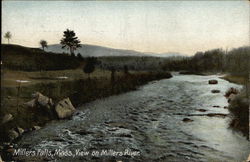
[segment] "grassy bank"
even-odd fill
[[[37,91],[51,98],[55,103],[66,97],[69,97],[75,107],[87,102],[112,95],[114,95],[136,89],[140,85],[142,85],[150,81],[171,77],[169,73],[149,72],[136,72],[128,74],[116,73],[115,80],[111,81],[110,78],[111,73],[107,71],[101,71],[97,70],[89,79],[84,75],[81,76],[82,72],[77,70],[73,71],[47,72],[46,76],[37,72],[28,73],[26,72],[18,73],[22,79],[26,79],[32,82],[24,83],[22,84],[19,92],[19,98],[18,95],[18,86],[12,81],[6,80],[2,82],[7,86],[1,87],[1,114],[6,114],[10,113],[14,116],[14,120],[1,127],[0,138],[2,140],[7,140],[6,132],[11,129],[17,127],[26,128],[30,128],[35,125],[41,126],[54,119],[38,108],[29,108],[24,104],[32,99],[31,94]],[[69,78],[64,80],[51,79],[58,75],[63,74]],[[11,79],[10,75],[14,81],[15,79],[15,73],[9,71],[5,74],[10,77],[4,79]]]
[[[2,72],[2,77],[1,82],[3,87],[17,87],[19,83],[15,80],[26,80],[30,82],[24,83],[21,85],[24,86],[40,83],[46,83],[53,82],[74,80],[81,79],[87,79],[88,77],[83,71],[81,68],[77,68],[79,69],[69,70],[64,70],[44,71],[37,71],[33,72],[21,71],[7,70],[7,69]],[[93,78],[110,77],[110,71],[98,69],[96,69],[91,75],[91,79],[93,76]],[[68,77],[65,79],[60,79],[60,77]],[[121,73],[117,71],[117,75],[121,75]]]
[[[233,83],[244,85],[248,82],[249,82],[248,78],[247,78],[243,76],[242,76],[228,75],[230,74],[226,75],[220,78],[226,80]]]

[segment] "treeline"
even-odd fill
[[[126,68],[127,66],[128,70],[140,70],[138,71],[150,70],[154,71],[155,70],[159,70],[162,65],[167,59],[167,58],[154,57],[148,56],[106,56],[102,57],[98,57],[99,65],[100,68],[105,69],[110,69],[111,66],[117,70],[123,70],[125,66]]]
[[[33,71],[50,70],[57,70],[74,69],[80,66],[83,59],[78,57],[72,56],[65,54],[57,54],[49,52],[44,52],[43,50],[36,48],[29,48],[16,45],[8,45],[2,44],[1,47],[1,53],[2,67],[5,68],[15,70]]]
[[[187,71],[199,73],[200,72],[227,72],[231,73],[235,75],[248,76],[248,75],[250,71],[250,47],[249,46],[245,47],[242,47],[230,50],[228,53],[227,51],[220,49],[215,49],[203,52],[197,52],[194,56],[190,57],[182,57],[170,58],[166,60],[162,66],[163,71],[164,70],[175,71]]]

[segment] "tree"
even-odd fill
[[[85,60],[84,59],[80,53],[78,53],[77,56],[77,58],[81,61]]]
[[[64,31],[63,38],[61,40],[62,49],[67,48],[70,52],[71,55],[74,55],[74,50],[75,50],[80,47],[81,47],[80,42],[80,41],[73,30],[66,29],[68,30]]]
[[[86,64],[83,69],[84,72],[88,74],[88,78],[90,79],[90,75],[95,69],[95,65],[97,61],[96,58],[92,57],[88,57],[86,63]]]
[[[125,64],[123,69],[125,74],[128,74],[129,73],[128,68],[127,64],[126,66]]]
[[[12,37],[12,35],[9,31],[5,33],[4,38],[6,38],[8,41],[8,45],[9,43],[9,41]]]
[[[41,46],[44,51],[44,48],[48,48],[47,41],[43,40],[41,40],[40,43]]]

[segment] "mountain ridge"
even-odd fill
[[[75,49],[75,54],[81,53],[80,54],[84,57],[88,57],[93,56],[93,57],[112,56],[145,56],[163,57],[180,56],[184,56],[182,54],[175,52],[164,53],[158,54],[160,53],[146,52],[141,52],[133,50],[121,49],[112,48],[108,47],[101,46],[88,44],[81,44],[82,47],[76,50]],[[44,50],[48,52],[59,53],[68,53],[70,52],[66,49],[62,49],[60,44],[52,44],[47,46],[49,47]]]

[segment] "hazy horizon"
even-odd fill
[[[198,51],[203,51],[216,48],[234,48],[249,45],[249,1],[157,1],[91,1],[37,1],[2,1],[2,43],[7,43],[6,39],[3,38],[3,34],[10,30],[13,36],[10,43],[33,47],[39,47],[39,42],[42,38],[50,44],[59,44],[61,38],[64,30],[68,28],[74,30],[81,41],[82,44],[87,44],[107,47],[109,48],[133,50],[141,52],[163,53],[174,52],[191,55]]]

